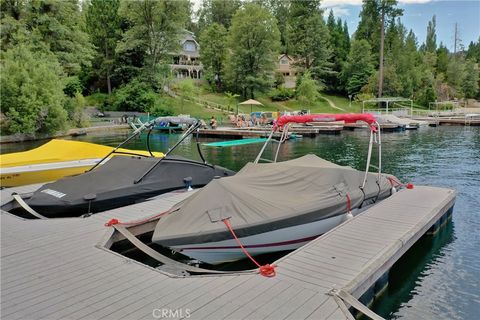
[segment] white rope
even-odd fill
[[[186,271],[199,273],[218,274],[246,273],[252,273],[256,271],[249,271],[251,270],[245,271],[237,272],[230,272],[224,271],[212,270],[191,266],[177,261],[169,258],[161,254],[148,246],[142,242],[134,235],[127,229],[123,226],[119,225],[111,225],[119,232],[137,248],[152,258],[158,261],[167,266],[178,270],[182,270]]]
[[[373,130],[371,130],[370,135],[369,146],[367,160],[366,169],[364,178],[361,189],[364,189],[366,183],[367,177],[369,170],[371,158],[373,145],[373,137],[374,133]]]
[[[15,194],[11,196],[18,202],[21,207],[34,216],[40,219],[49,219],[38,213],[27,204],[18,194]]]
[[[349,293],[341,289],[340,290],[334,289],[328,293],[334,297],[338,297],[350,305],[354,308],[362,313],[371,319],[376,320],[386,320],[382,317],[381,317],[364,305],[358,300]],[[342,310],[343,311],[342,307],[339,303],[339,306]]]

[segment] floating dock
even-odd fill
[[[228,128],[206,129],[199,129],[199,136],[204,137],[213,137],[231,139],[254,138],[261,138],[268,137],[271,131],[271,128],[267,128],[263,130],[261,128],[253,127],[248,128]],[[343,130],[343,126],[336,125],[330,126],[324,125],[326,126],[293,126],[289,128],[289,133],[304,137],[314,137],[320,134],[338,134]],[[274,133],[274,138],[280,138],[281,132]]]
[[[168,209],[174,204],[189,196],[190,192],[165,194],[149,201],[92,215],[87,218],[69,218],[45,220],[24,220],[5,212],[1,212],[1,319],[140,319],[171,318],[214,319],[353,319],[350,306],[362,309],[357,299],[366,304],[387,285],[389,268],[423,235],[436,228],[450,217],[456,194],[451,189],[417,186],[413,190],[405,189],[277,261],[277,276],[269,278],[256,274],[239,274],[178,277],[160,270],[152,268],[108,250],[105,245],[114,233],[114,229],[103,226],[106,221],[116,218],[123,222],[145,218]],[[6,189],[0,191],[2,202],[9,201],[12,192],[32,192],[38,186]]]

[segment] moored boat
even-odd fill
[[[53,139],[38,147],[28,151],[5,154],[0,155],[1,174],[0,179],[2,187],[11,187],[37,183],[54,181],[67,176],[71,176],[83,173],[101,161],[105,155],[110,153],[115,148],[92,143],[68,140]],[[124,149],[120,148],[114,155],[124,155],[150,156],[149,151]],[[157,157],[162,157],[163,153],[157,152],[153,154]],[[104,162],[108,161],[112,157],[108,157]]]
[[[144,201],[150,198],[170,191],[204,186],[215,177],[233,176],[234,172],[225,168],[208,164],[204,159],[198,146],[198,150],[203,161],[196,161],[177,156],[171,156],[172,151],[187,137],[198,129],[199,123],[196,119],[175,117],[163,117],[142,126],[143,129],[150,128],[158,121],[168,121],[174,123],[185,123],[190,125],[189,129],[173,147],[162,158],[133,156],[127,157],[114,157],[103,165],[94,167],[87,172],[77,176],[64,178],[52,183],[45,184],[32,194],[2,208],[4,210],[28,217],[34,216],[46,218],[79,216],[94,213]],[[118,152],[119,148],[142,130],[136,130],[134,134],[114,149]],[[150,135],[147,135],[147,147],[150,155],[149,139]],[[108,158],[111,154],[107,154],[104,159]]]
[[[172,208],[168,214],[159,219],[152,237],[152,241],[194,259],[213,264],[236,260],[244,257],[244,253],[234,238],[233,230],[239,240],[252,256],[272,252],[296,249],[341,223],[351,215],[358,213],[391,195],[395,190],[393,184],[396,179],[392,176],[381,173],[381,157],[379,157],[378,173],[369,173],[373,141],[377,141],[380,155],[380,132],[378,124],[373,116],[367,114],[359,115],[325,115],[285,116],[278,119],[269,140],[277,129],[283,127],[283,135],[288,135],[288,124],[292,122],[332,121],[343,120],[349,123],[361,120],[367,122],[371,129],[366,172],[362,172],[348,167],[339,166],[313,155],[307,155],[290,161],[276,162],[281,145],[281,139],[273,163],[258,163],[267,144],[268,139],[254,163],[249,163],[235,176],[213,181],[190,197]]]

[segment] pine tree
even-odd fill
[[[469,70],[465,74],[462,85],[462,90],[465,98],[476,98],[479,92],[479,65],[472,60],[466,60],[465,70]]]
[[[428,52],[434,53],[435,52],[437,48],[436,39],[436,17],[437,16],[433,15],[432,20],[428,22],[427,31],[427,33],[425,45],[425,50]]]
[[[325,75],[331,73],[332,64],[329,60],[331,55],[331,49],[329,45],[329,37],[328,30],[323,19],[319,0],[306,1],[300,0],[292,0],[290,8],[289,26],[290,26],[288,35],[289,41],[292,45],[292,52],[299,61],[295,64],[301,73],[306,70],[310,71],[313,78],[321,84]]]
[[[370,77],[374,71],[373,58],[371,52],[371,48],[367,40],[361,39],[363,40],[354,40],[352,41],[350,50],[341,75],[345,83],[348,94],[357,94],[368,82]]]

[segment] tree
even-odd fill
[[[332,54],[330,60],[332,64],[332,71],[325,78],[325,82],[327,90],[339,92],[344,91],[344,86],[339,75],[347,58],[350,47],[350,41],[347,24],[343,24],[341,19],[335,20],[333,13],[331,9],[327,21],[327,26],[330,37],[330,48],[332,48]]]
[[[379,53],[378,58],[379,63],[378,82],[378,96],[381,97],[383,93],[384,63],[384,52],[385,32],[385,28],[389,26],[387,22],[395,22],[394,18],[403,14],[403,10],[396,8],[397,0],[363,0],[362,10],[360,13],[360,21],[355,36],[356,39],[365,39],[369,42],[373,49]]]
[[[427,31],[427,33],[425,45],[425,51],[433,53],[435,52],[437,48],[436,39],[436,17],[437,16],[433,15],[432,20],[428,22]]]
[[[200,37],[200,51],[205,72],[206,78],[209,82],[214,82],[218,91],[220,90],[225,68],[225,62],[227,50],[227,31],[221,24],[214,23],[203,31]]]
[[[202,3],[202,7],[200,8],[198,13],[199,19],[198,23],[200,32],[203,32],[203,30],[212,24],[215,23],[222,25],[227,29],[229,29],[231,25],[231,21],[233,16],[237,10],[241,7],[241,0],[204,0]]]
[[[401,15],[403,11],[400,9],[395,8],[396,4],[397,4],[397,0],[379,0],[378,7],[381,13],[380,36],[380,43],[379,66],[379,77],[378,96],[380,97],[382,96],[384,75],[383,73],[384,55],[384,34],[386,18],[394,18],[399,15]]]
[[[244,97],[250,96],[253,99],[256,91],[263,91],[269,88],[273,81],[273,76],[274,62],[278,53],[280,35],[277,27],[275,18],[264,8],[258,5],[251,3],[247,3],[243,8],[239,9],[232,19],[232,25],[229,32],[228,43],[230,50],[231,59],[227,59],[228,62],[227,67],[230,86],[238,92],[241,91]]]
[[[275,17],[277,21],[277,25],[280,32],[280,38],[281,46],[280,53],[291,54],[291,49],[288,40],[289,17],[290,11],[290,1],[286,0],[253,0],[253,2],[258,4],[264,7],[269,10],[271,14]]]
[[[465,63],[463,57],[455,55],[449,59],[449,62],[447,68],[446,79],[448,84],[454,89],[456,97],[462,97],[462,87],[466,73],[465,67]]]
[[[81,68],[90,67],[93,56],[93,47],[85,30],[78,0],[68,0],[62,1],[46,0],[44,1],[32,1],[27,4],[28,12],[25,22],[33,37],[39,40],[42,48],[46,47],[55,54],[67,75],[79,74]]]
[[[297,99],[302,103],[311,104],[315,103],[319,99],[319,94],[318,90],[319,88],[315,80],[313,80],[309,71],[306,71],[302,76],[300,80],[300,84],[298,86],[296,91],[297,95]]]
[[[352,41],[350,50],[341,75],[345,83],[348,94],[357,94],[367,83],[374,70],[373,59],[371,52],[371,48],[367,40],[361,39],[363,40],[356,40]]]
[[[311,76],[321,84],[323,83],[322,78],[326,75],[331,73],[332,64],[329,60],[331,55],[331,50],[329,46],[329,37],[328,30],[323,19],[322,12],[320,8],[320,0],[305,1],[301,0],[292,0],[290,8],[289,31],[289,42],[296,45],[292,45],[292,51],[298,58],[297,66],[301,73],[305,70],[311,71]]]
[[[448,65],[449,57],[449,52],[446,46],[444,46],[442,42],[436,52],[437,56],[436,70],[437,74],[442,73],[446,75]]]
[[[476,62],[479,63],[480,63],[480,36],[476,43],[472,41],[471,41],[468,48],[466,55],[466,59],[471,59]]]
[[[180,43],[179,42],[181,34],[188,19],[189,5],[188,0],[139,0],[137,1],[122,1],[119,9],[120,15],[128,21],[131,26],[124,32],[122,42],[118,44],[118,51],[123,52],[139,48],[146,53],[143,71],[144,75],[149,83],[154,87],[158,87],[158,82],[157,77],[160,70],[160,62],[168,63],[171,53],[179,50]]]
[[[462,90],[465,98],[476,98],[479,90],[479,69],[478,64],[471,60],[466,60],[465,70],[469,70],[465,74],[462,85]]]
[[[101,75],[105,77],[108,94],[111,94],[112,89],[111,82],[111,77],[113,66],[115,59],[115,52],[117,41],[121,39],[120,18],[118,15],[119,0],[91,0],[88,6],[86,17],[87,30],[96,49],[96,56],[94,64]]]
[[[66,126],[67,114],[63,107],[65,97],[63,91],[64,84],[62,78],[64,76],[62,68],[53,54],[47,54],[22,44],[6,51],[2,56],[3,60],[0,65],[2,101],[2,110],[8,118],[7,133],[20,133],[33,134],[37,132],[44,133],[50,133],[62,129]]]

